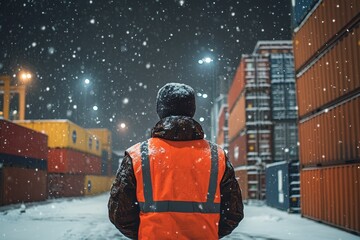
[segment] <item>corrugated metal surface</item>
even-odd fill
[[[105,192],[110,191],[111,183],[113,178],[108,176],[102,176],[86,175],[84,181],[84,188],[85,190],[84,194],[87,195],[92,195],[99,194]]]
[[[229,138],[230,142],[232,141],[234,137],[236,137],[239,132],[245,127],[246,121],[245,102],[245,95],[244,93],[234,105],[234,107],[230,113],[228,122],[229,126]]]
[[[4,205],[25,202],[41,201],[46,200],[47,196],[47,174],[45,170],[27,169],[23,168],[11,167],[2,167],[0,170],[0,205]]]
[[[92,129],[87,129],[89,132],[97,136],[100,141],[102,146],[102,150],[106,150],[108,151],[108,155],[110,156],[112,149],[112,136],[111,132],[107,129],[103,128],[96,128]]]
[[[48,137],[45,135],[24,127],[5,120],[0,120],[0,153],[5,153],[5,154],[21,156],[37,159],[41,159],[45,160],[48,158],[47,154],[48,148],[47,143]]]
[[[360,91],[360,68],[355,66],[360,66],[360,48],[358,42],[360,38],[360,28],[356,28],[351,32],[349,32],[347,36],[340,41],[328,52],[321,58],[303,74],[297,79],[297,88],[299,115],[300,117],[308,113],[316,111],[326,104],[354,91]]]
[[[344,165],[333,167],[319,168],[308,170],[304,169],[301,173],[302,212],[302,215],[314,219],[352,231],[356,232],[360,235],[360,205],[358,204],[360,200],[360,164],[353,164],[351,165]]]
[[[294,42],[295,68],[297,72],[306,62],[309,59],[316,55],[318,50],[323,46],[356,16],[360,11],[360,1],[356,0],[350,0],[346,1],[338,0],[324,0],[311,15],[300,29],[295,33],[293,38]]]
[[[248,164],[247,163],[247,136],[245,132],[241,133],[243,134],[240,134],[230,142],[229,150],[229,154],[228,155],[230,160],[234,167],[235,167]]]
[[[86,158],[85,153],[81,153],[81,152],[70,149],[63,148],[59,149],[60,148],[57,148],[53,149],[49,149],[48,170],[49,173],[68,173],[75,174],[79,173],[86,174],[86,164],[85,162]]]
[[[84,187],[84,183],[85,175],[77,174],[78,175],[69,174],[49,173],[48,175],[49,197],[56,197],[54,198],[63,197],[70,197],[83,196],[85,191]]]
[[[242,199],[246,201],[247,200],[249,199],[248,190],[248,179],[247,170],[235,170],[235,174],[236,178],[238,181],[242,194]]]
[[[273,161],[294,160],[299,160],[298,153],[298,130],[296,122],[274,122],[273,125]]]
[[[299,132],[301,164],[307,166],[324,165],[339,164],[351,161],[360,162],[360,96],[355,98],[327,111],[321,113],[306,121],[299,123]]]
[[[48,135],[48,148],[70,148],[78,150],[84,152],[88,152],[88,146],[87,131],[75,124],[67,120],[35,120],[37,121],[29,120],[24,121],[17,121],[15,122],[21,125],[30,128]]]
[[[84,154],[85,158],[85,168],[84,173],[87,174],[101,175],[101,170],[102,162],[101,158],[90,154]]]
[[[228,98],[228,102],[229,112],[232,111],[233,108],[240,94],[243,90],[245,86],[245,76],[244,78],[245,70],[245,62],[246,61],[242,60],[239,65],[232,83],[229,89]]]

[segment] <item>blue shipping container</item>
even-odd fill
[[[266,204],[271,207],[273,207],[290,212],[299,212],[300,208],[300,193],[299,170],[299,161],[282,161],[266,165],[265,175],[266,173]]]

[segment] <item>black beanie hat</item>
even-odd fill
[[[158,90],[156,104],[157,102],[157,113],[160,119],[170,116],[184,116],[193,117],[195,113],[196,108],[195,103],[195,93],[193,88],[185,84],[177,83],[168,83]]]

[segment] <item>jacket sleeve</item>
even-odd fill
[[[230,234],[238,225],[243,218],[244,218],[242,197],[240,188],[236,179],[234,169],[227,156],[225,158],[226,163],[225,172],[220,184],[221,201],[220,208],[220,215],[219,228],[218,233],[220,238]]]
[[[112,185],[108,205],[108,212],[110,220],[122,234],[131,239],[137,239],[140,220],[139,217],[139,207],[136,196],[136,180],[133,169],[131,157],[127,154],[126,154],[117,172],[116,177]]]

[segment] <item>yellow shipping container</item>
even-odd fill
[[[86,131],[87,141],[87,145],[86,152],[97,156],[101,156],[102,148],[100,140],[98,136],[91,133],[92,132]]]
[[[109,158],[110,158],[112,150],[112,135],[110,131],[108,129],[104,128],[95,128],[93,129],[87,129],[89,132],[97,136],[99,139],[101,143],[101,149],[107,151]]]
[[[84,181],[84,194],[87,195],[94,195],[109,191],[110,191],[111,186],[113,179],[113,177],[104,176],[90,175],[86,175]]]
[[[87,150],[88,146],[87,131],[84,129],[68,120],[27,120],[23,121],[14,121],[18,124],[23,126],[48,135],[48,148],[69,148],[77,150],[84,152],[88,152]]]

